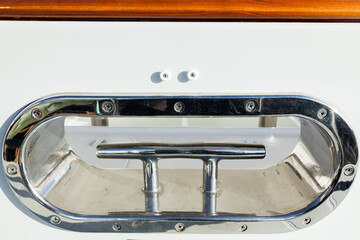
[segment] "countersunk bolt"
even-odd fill
[[[163,82],[164,81],[170,80],[171,76],[171,72],[169,70],[165,70],[161,72],[160,74],[160,78]]]
[[[310,217],[306,217],[304,220],[304,224],[309,224],[311,222],[311,218]]]
[[[116,231],[120,231],[121,229],[121,225],[118,223],[114,223],[112,226],[113,230]]]
[[[197,80],[199,76],[199,74],[197,70],[191,70],[187,72],[187,78],[192,81],[195,80]]]
[[[105,101],[101,103],[101,108],[104,113],[109,113],[113,112],[114,108],[114,104],[110,101]]]
[[[174,105],[174,110],[179,113],[183,112],[185,108],[185,105],[181,102],[176,102]]]
[[[6,169],[7,173],[10,175],[15,175],[17,172],[17,167],[16,166],[11,164],[12,165],[8,165]]]
[[[55,215],[50,218],[50,222],[53,224],[59,224],[61,221],[60,217],[59,217]]]
[[[243,232],[247,230],[248,228],[249,227],[245,224],[244,224],[240,226],[239,231]]]
[[[319,110],[317,114],[318,118],[320,119],[324,119],[327,115],[328,113],[326,109],[324,108],[323,108]]]
[[[350,166],[352,167],[348,167],[344,170],[344,174],[347,176],[350,176],[354,174],[355,170],[354,167]]]
[[[177,223],[175,226],[175,230],[178,232],[180,232],[184,230],[185,229],[185,225],[182,223]]]
[[[33,118],[37,120],[41,119],[43,117],[43,113],[40,109],[36,108],[32,110],[32,114],[31,112]]]
[[[245,105],[246,111],[251,112],[253,112],[255,110],[256,106],[255,102],[253,101],[248,101],[248,103],[247,101]]]

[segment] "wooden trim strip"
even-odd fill
[[[276,19],[280,20],[284,19],[293,20],[360,20],[360,0],[0,0],[0,18],[5,19],[56,19],[60,20],[73,19],[114,20],[118,19],[127,20],[136,19],[159,20],[163,19],[172,20],[184,20],[188,19],[209,20],[235,20],[239,19],[244,20],[269,20]]]

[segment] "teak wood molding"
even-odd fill
[[[0,18],[5,19],[55,19],[59,20],[63,19],[114,20],[183,20],[284,20],[360,20],[360,0],[0,0]]]

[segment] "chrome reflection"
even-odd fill
[[[339,115],[327,106],[315,100],[299,96],[253,96],[181,97],[181,102],[187,106],[182,113],[173,111],[173,104],[179,102],[179,97],[76,97],[59,96],[38,101],[25,108],[14,120],[8,131],[3,148],[3,159],[4,169],[9,164],[15,164],[20,169],[17,181],[13,176],[8,178],[15,192],[25,191],[30,193],[36,204],[22,202],[42,219],[48,220],[48,216],[59,215],[62,219],[58,227],[80,231],[92,231],[89,227],[92,223],[97,224],[96,231],[112,231],[112,223],[108,229],[107,221],[120,221],[122,231],[134,232],[167,231],[174,228],[172,221],[182,221],[186,226],[185,232],[203,231],[201,227],[219,224],[225,232],[238,231],[234,224],[245,221],[259,224],[271,221],[275,229],[264,228],[255,232],[281,232],[303,227],[302,215],[306,213],[313,213],[311,224],[334,209],[329,207],[328,201],[338,204],[346,195],[338,193],[348,190],[350,184],[344,185],[343,181],[351,183],[355,175],[348,176],[341,174],[344,166],[357,166],[358,151],[355,138],[351,130]],[[140,119],[144,117],[156,119],[162,117],[171,121],[175,119],[191,122],[193,117],[199,118],[200,124],[207,121],[209,116],[219,118],[229,116],[239,120],[243,115],[254,121],[253,128],[246,138],[254,141],[247,142],[230,135],[220,139],[217,134],[210,135],[211,131],[231,132],[235,135],[247,131],[240,128],[219,129],[215,127],[204,127],[197,131],[194,138],[189,133],[193,126],[187,128],[159,127],[152,130],[142,128],[130,133],[127,139],[123,133],[133,128],[116,127],[112,125],[114,119],[125,117]],[[85,134],[80,140],[92,146],[91,150],[84,155],[72,144],[70,129],[78,134],[82,131],[97,132],[108,131],[107,138],[87,139]],[[154,137],[153,132],[162,128],[164,132],[161,136],[172,135],[177,142],[139,142],[136,136],[143,131],[149,131],[149,137]],[[280,133],[296,133],[293,142],[283,158],[271,161],[279,156],[270,154],[272,149],[282,149]],[[294,117],[298,119],[299,126],[284,130],[277,127],[282,117]],[[67,127],[64,120],[74,116],[89,118],[87,126]],[[127,161],[124,168],[104,166],[102,162],[122,160]],[[199,161],[203,161],[202,169],[183,167],[186,161]],[[247,112],[244,106],[249,99],[256,104],[255,111]],[[105,112],[101,107],[103,102],[113,103],[112,112]],[[317,110],[327,108],[328,116],[322,119],[317,118]],[[138,167],[128,168],[130,159],[138,159]],[[41,117],[33,118],[32,109],[41,110]],[[171,169],[158,167],[163,162],[173,165]],[[272,165],[256,165],[270,159]],[[96,164],[89,160],[87,155],[96,160]],[[178,167],[174,158],[180,158]],[[124,139],[116,140],[119,134]],[[206,136],[199,142],[200,135]],[[252,224],[247,224],[250,232]]]

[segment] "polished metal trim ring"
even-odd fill
[[[225,96],[221,95],[205,96],[138,96],[65,94],[50,96],[37,100],[22,108],[3,125],[2,154],[3,169],[10,187],[20,203],[32,212],[35,218],[62,229],[85,232],[147,232],[200,233],[272,233],[285,232],[304,228],[317,222],[335,209],[345,197],[356,175],[358,160],[358,147],[354,133],[338,112],[328,105],[313,98],[297,95],[238,95]],[[263,159],[268,150],[262,145],[235,144],[231,146],[218,145],[213,143],[188,145],[174,144],[165,145],[150,143],[135,145],[112,143],[98,144],[97,155],[102,161],[108,161],[103,158],[138,158],[144,162],[145,185],[143,191],[146,203],[145,211],[128,211],[103,214],[82,214],[62,209],[48,201],[32,184],[37,175],[33,176],[30,170],[31,149],[37,131],[47,124],[64,116],[113,117],[215,117],[297,117],[303,119],[305,124],[313,124],[327,140],[330,152],[334,154],[328,160],[334,162],[334,171],[331,183],[316,198],[313,202],[302,209],[284,214],[275,214],[271,215],[243,214],[217,211],[216,201],[217,159],[242,158],[246,156]],[[158,185],[157,160],[161,158],[189,157],[200,158],[204,161],[204,174],[202,194],[204,200],[203,211],[159,211],[157,195],[162,191]],[[44,143],[43,155],[48,151]],[[320,154],[312,156],[316,161],[318,156],[324,156]]]

